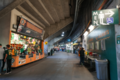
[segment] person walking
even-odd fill
[[[80,50],[80,66],[82,62],[83,66],[84,64],[84,49],[82,47]]]
[[[2,65],[1,65],[3,61],[3,59],[4,49],[2,48],[2,44],[0,44],[0,74],[1,76],[2,69]]]
[[[7,49],[5,52],[5,57],[4,61],[5,63],[7,59],[7,73],[6,74],[12,73],[11,72],[11,64],[12,56],[12,52],[10,48],[10,45],[6,45]]]

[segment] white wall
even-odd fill
[[[117,68],[118,76],[118,80],[120,80],[120,44],[117,44],[117,36],[119,36],[120,34],[120,25],[115,25],[115,30],[116,34],[115,32],[115,38],[116,48],[116,52],[117,64]]]
[[[48,42],[48,51],[49,53],[51,49],[55,47],[54,46],[53,44],[59,40],[63,38],[64,37],[57,37],[59,38],[55,38]]]
[[[48,43],[46,46],[44,43],[44,53],[47,54],[48,52]]]

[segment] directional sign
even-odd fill
[[[112,17],[108,18],[107,19],[107,24],[114,23],[114,18]]]
[[[92,14],[92,24],[95,25],[106,25],[115,24],[119,24],[119,18],[118,9],[105,9],[107,10],[103,10],[93,11]]]

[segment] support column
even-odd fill
[[[120,0],[116,0],[116,7],[119,8],[120,8]]]
[[[45,56],[44,51],[44,40],[42,40],[41,44],[42,54],[43,52],[42,56],[43,54],[42,58],[43,57]]]
[[[1,18],[0,19],[0,43],[4,46],[2,47],[7,47],[5,46],[11,42],[9,42],[10,36],[10,23],[11,13],[7,13],[6,16],[5,16]]]

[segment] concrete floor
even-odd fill
[[[58,52],[56,53],[52,56],[51,56],[39,61],[25,65],[15,69],[13,69],[11,74],[5,75],[0,76],[0,80],[97,80],[96,75],[95,71],[94,73],[93,71],[92,73],[87,70],[84,66],[77,65],[78,62],[79,64],[79,57],[78,59],[77,55],[69,53],[62,52]]]

